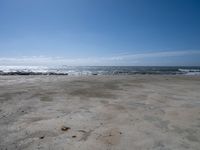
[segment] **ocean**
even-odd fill
[[[172,67],[168,66],[162,67],[164,66],[0,66],[0,75],[125,75],[146,74],[151,74],[172,75],[177,75],[181,74],[186,75],[200,75],[200,65],[199,67],[195,67],[191,66],[190,67],[182,66],[178,66]]]

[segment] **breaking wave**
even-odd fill
[[[151,74],[172,75],[182,74],[187,75],[200,75],[200,67],[154,67],[134,66],[75,66],[53,66],[55,67],[49,66],[0,66],[0,75],[124,75],[145,74]]]

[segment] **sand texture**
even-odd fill
[[[77,77],[69,76],[0,76],[0,150],[200,150],[200,77],[190,76],[179,76],[140,75],[136,76],[81,76]]]

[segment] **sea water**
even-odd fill
[[[163,67],[164,66],[0,66],[0,75],[125,75],[144,74],[148,74],[175,75],[179,74],[190,75],[200,75],[200,67],[195,67],[189,66],[191,67],[181,66],[175,66],[171,67],[167,66]]]

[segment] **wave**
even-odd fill
[[[179,74],[190,75],[200,75],[200,67],[144,67],[140,66],[136,67],[130,66],[75,66],[77,67],[71,66],[56,66],[52,67],[44,66],[0,66],[0,75],[127,75],[144,74],[148,74],[169,75],[175,75]]]
[[[179,71],[182,72],[187,75],[200,75],[200,69],[181,69],[180,67]]]
[[[58,69],[55,70],[48,67],[38,66],[0,66],[0,75],[68,75],[68,73],[67,72],[63,72]]]
[[[200,72],[200,69],[179,69],[179,71],[184,72]]]

